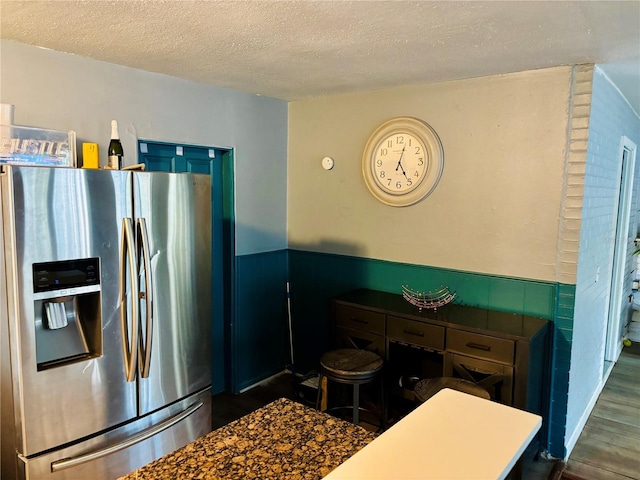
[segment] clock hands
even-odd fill
[[[402,167],[400,163],[398,163],[398,167],[396,169],[397,172],[399,166],[399,169],[400,167],[402,173],[408,181],[408,179],[406,173]]]
[[[402,150],[401,153],[398,163],[395,170],[397,173],[398,169],[400,169],[407,180],[408,180],[406,173],[403,168],[401,164],[401,162],[406,146],[407,145],[404,145]]]

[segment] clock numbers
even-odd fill
[[[390,188],[393,184],[398,191],[413,185],[411,177],[407,177],[406,181],[396,180],[394,185],[394,180],[392,177],[387,178],[384,172],[382,171],[379,176],[380,180],[386,181],[386,185]]]
[[[407,176],[406,180],[402,181],[400,180],[395,183],[395,188],[400,189],[413,185],[412,177],[420,178],[419,172],[415,171],[412,176],[410,176]],[[395,179],[392,177],[387,177],[386,173],[383,169],[378,172],[378,177],[382,180],[386,180],[387,185],[390,186]]]
[[[375,160],[373,164],[373,173],[381,188],[393,194],[402,194],[407,193],[418,186],[425,170],[424,153],[424,148],[419,139],[408,133],[396,133],[383,138],[378,145],[375,155]]]

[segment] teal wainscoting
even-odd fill
[[[237,256],[235,272],[236,276],[234,309],[235,313],[235,323],[230,326],[231,342],[231,390],[238,392],[274,374],[284,370],[289,362],[288,332],[286,294],[287,268],[287,250]]]
[[[297,373],[305,373],[318,368],[318,359],[329,346],[329,302],[333,296],[358,288],[366,288],[396,293],[400,293],[403,284],[420,291],[428,291],[445,285],[457,293],[456,303],[535,316],[552,320],[550,342],[552,355],[549,364],[550,389],[549,396],[548,426],[549,449],[551,454],[559,457],[563,455],[570,352],[575,286],[547,282],[490,275],[356,257],[294,250],[289,250],[289,276],[292,292],[292,313],[295,351],[294,356]]]
[[[293,250],[236,256],[236,279],[235,324],[231,325],[231,364],[232,390],[237,392],[291,366],[289,348],[286,284],[288,278],[291,286],[291,309],[294,343],[294,371],[300,375],[317,369],[320,356],[329,348],[329,304],[332,297],[360,287],[400,294],[403,283],[416,290],[426,291],[445,285],[457,293],[456,303],[536,316],[552,320],[550,340],[551,354],[549,365],[550,388],[546,427],[547,449],[554,457],[563,457],[567,407],[569,369],[575,293],[576,286],[406,264],[357,257]]]
[[[299,353],[295,359],[299,371],[316,368],[319,357],[328,346],[328,315],[329,301],[333,296],[358,288],[364,288],[399,293],[403,284],[420,291],[429,291],[444,285],[457,293],[456,303],[553,319],[556,305],[556,284],[552,283],[503,277],[424,266],[398,263],[365,258],[289,250],[289,276],[292,288],[292,310],[295,344]]]
[[[575,301],[576,285],[558,284],[557,303],[554,318],[554,330],[551,362],[552,368],[550,414],[549,430],[548,434],[549,440],[548,450],[551,455],[558,458],[564,458],[566,452],[565,443],[569,377]]]

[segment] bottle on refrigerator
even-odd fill
[[[119,138],[117,120],[112,120],[111,125],[111,138],[108,149],[108,158],[107,169],[118,170],[122,169],[123,151],[122,145]]]

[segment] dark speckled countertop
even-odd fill
[[[282,398],[267,405],[125,476],[120,480],[197,479],[243,480],[247,479],[276,480],[320,479],[373,440],[377,435],[357,426],[287,399]]]

